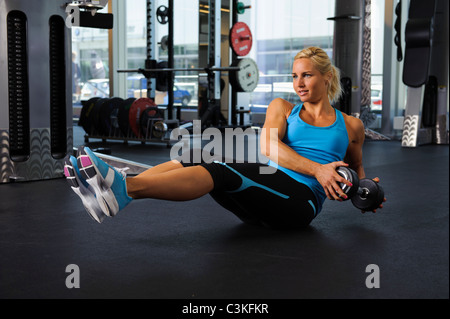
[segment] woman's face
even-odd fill
[[[329,100],[328,99],[327,89],[330,78],[321,74],[319,70],[315,67],[311,59],[307,58],[301,58],[294,61],[292,74],[293,78],[293,87],[297,94],[300,98],[302,102],[308,102],[315,103],[320,101],[323,99]]]

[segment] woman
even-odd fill
[[[339,72],[332,64],[326,53],[321,48],[309,47],[296,54],[293,65],[293,86],[302,103],[295,105],[280,98],[275,99],[268,107],[261,139],[261,152],[271,160],[268,165],[278,168],[271,174],[260,174],[261,170],[265,165],[257,163],[231,163],[217,162],[194,165],[178,160],[173,160],[154,167],[133,178],[126,178],[126,174],[103,162],[87,148],[80,148],[77,162],[74,157],[66,159],[66,175],[92,217],[101,223],[105,215],[113,216],[134,199],[149,198],[178,201],[192,200],[209,193],[221,205],[232,212],[245,222],[252,224],[260,224],[275,228],[295,227],[308,225],[320,212],[325,199],[342,201],[346,197],[339,184],[352,185],[337,173],[336,169],[341,166],[349,166],[356,171],[360,179],[365,177],[362,161],[362,147],[365,135],[362,122],[333,108],[330,103],[338,99],[341,93]]]

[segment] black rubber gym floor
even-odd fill
[[[386,142],[367,142],[364,147],[365,170],[369,177],[379,176],[388,201],[378,214],[362,214],[348,202],[342,203],[327,201],[322,212],[307,229],[285,232],[244,225],[236,217],[219,206],[208,196],[189,202],[172,202],[153,200],[134,201],[114,218],[98,224],[90,219],[81,204],[64,179],[0,185],[0,298],[139,298],[162,299],[253,299],[358,298],[369,299],[449,298],[449,147],[432,145],[410,149],[402,148],[399,141]],[[167,160],[169,152],[165,146],[109,143],[113,155],[151,164]],[[71,273],[65,267],[76,264],[80,271],[80,288],[67,289],[66,280]],[[373,263],[379,267],[380,288],[368,289],[366,279],[372,274],[365,269]]]

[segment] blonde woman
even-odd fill
[[[274,228],[288,228],[306,226],[319,214],[326,199],[342,201],[346,197],[339,184],[352,185],[337,173],[336,169],[341,166],[348,166],[357,172],[360,179],[365,177],[362,156],[362,148],[365,136],[363,124],[360,120],[342,113],[332,107],[331,103],[340,97],[341,92],[339,72],[332,64],[326,53],[318,47],[310,47],[299,52],[294,59],[292,71],[293,86],[301,102],[295,105],[280,98],[273,100],[268,107],[261,142],[261,152],[270,159],[269,166],[258,163],[227,163],[218,161],[196,165],[175,160],[158,165],[135,177],[127,178],[125,174],[102,161],[88,148],[79,148],[78,159],[67,157],[65,171],[72,188],[81,198],[86,209],[99,223],[107,216],[114,216],[134,199],[148,198],[178,201],[193,200],[209,193],[219,204],[233,213],[246,223],[263,225]],[[271,174],[261,174],[261,168],[276,167]]]

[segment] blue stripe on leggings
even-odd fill
[[[289,199],[289,196],[283,194],[276,191],[265,186],[255,182],[248,178],[244,176],[240,173],[226,164],[221,162],[215,161],[214,163],[220,164],[223,165],[239,176],[242,180],[242,184],[237,190],[231,191],[226,191],[229,193],[236,193],[244,190],[250,187],[257,187],[261,188],[278,196],[284,199]]]
[[[308,202],[312,207],[314,211],[314,216],[316,216],[316,208],[314,204],[310,199]]]

